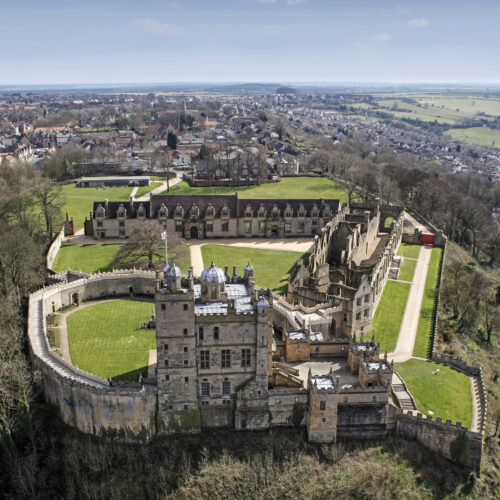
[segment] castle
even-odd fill
[[[190,271],[184,276],[172,261],[161,273],[127,271],[82,276],[74,281],[59,282],[30,296],[28,330],[29,344],[35,369],[40,370],[46,398],[57,407],[64,421],[87,433],[149,439],[159,435],[223,427],[238,430],[262,430],[282,426],[305,426],[310,442],[329,443],[343,437],[377,437],[398,434],[413,438],[450,458],[450,445],[460,433],[466,433],[471,451],[467,464],[477,468],[481,454],[481,435],[461,426],[412,414],[403,407],[398,388],[393,387],[393,365],[370,336],[371,322],[387,277],[398,263],[395,256],[403,234],[403,213],[400,207],[385,207],[375,204],[345,206],[336,212],[319,232],[307,264],[300,261],[290,278],[287,298],[281,297],[256,286],[250,262],[239,276],[236,269],[220,268],[211,263],[198,278]],[[53,352],[47,340],[47,314],[75,303],[107,297],[130,296],[130,294],[154,297],[156,325],[156,376],[133,383],[113,382],[82,371]]]

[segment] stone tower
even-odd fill
[[[180,430],[187,432],[196,432],[200,430],[200,419],[197,396],[196,341],[194,314],[194,293],[192,281],[189,276],[182,287],[181,270],[173,262],[164,269],[162,281],[158,280],[157,289],[155,297],[156,313],[157,369],[158,404],[159,423],[158,427],[160,432],[176,432]]]

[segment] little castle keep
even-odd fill
[[[126,271],[81,276],[72,281],[65,279],[30,295],[28,335],[34,366],[41,373],[46,398],[58,407],[63,421],[91,434],[150,439],[155,435],[201,431],[205,428],[227,427],[237,430],[263,430],[279,426],[305,426],[310,442],[331,443],[342,437],[379,437],[398,434],[415,439],[450,458],[449,445],[461,433],[467,433],[471,452],[467,464],[477,468],[481,457],[481,435],[460,426],[411,414],[393,384],[394,366],[371,336],[372,320],[387,278],[398,263],[395,257],[403,235],[403,211],[400,207],[373,205],[340,206],[336,200],[314,200],[284,203],[244,200],[247,206],[238,209],[240,201],[213,196],[210,200],[176,200],[170,207],[153,200],[154,209],[144,206],[144,216],[160,216],[164,206],[170,215],[182,207],[182,234],[205,238],[222,223],[225,205],[235,214],[231,235],[246,234],[246,222],[251,222],[252,235],[262,227],[261,236],[286,235],[288,226],[304,235],[316,234],[313,250],[306,265],[300,260],[290,278],[286,298],[256,286],[251,262],[239,273],[235,267],[218,268],[213,262],[197,277],[191,269],[184,276],[174,262],[169,262],[162,272]],[[76,302],[132,295],[148,296],[154,300],[156,328],[156,376],[133,383],[117,383],[82,371],[53,352],[47,340],[47,316]],[[121,204],[97,204],[92,225],[96,237],[107,237],[122,208]],[[166,220],[167,231],[176,231],[176,218]],[[208,216],[213,207],[214,226],[207,226]],[[198,216],[184,217],[195,205]],[[289,207],[296,220],[286,222]],[[205,219],[200,223],[200,210],[204,210]],[[133,207],[137,218],[141,207]]]

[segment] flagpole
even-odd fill
[[[167,230],[165,227],[165,249],[166,263],[167,268],[168,266],[168,254],[167,237]]]

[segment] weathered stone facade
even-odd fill
[[[103,201],[94,203],[91,224],[87,220],[86,231],[97,239],[114,238],[127,238],[131,233],[135,225],[147,219],[156,219],[171,233],[175,232],[187,240],[194,239],[243,237],[281,238],[292,237],[310,237],[320,233],[321,229],[340,209],[340,200],[312,199],[269,200],[265,199],[240,199],[236,195],[198,195],[194,196],[152,195],[150,202],[119,202]]]

